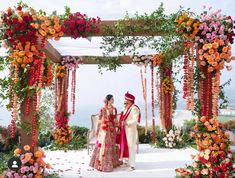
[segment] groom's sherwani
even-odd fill
[[[140,112],[139,107],[133,104],[130,108],[125,109],[120,118],[124,124],[121,131],[121,141],[120,145],[121,151],[121,157],[128,157],[129,155],[129,164],[131,167],[135,167],[136,146],[138,135],[137,126],[140,119]],[[128,155],[122,154],[122,150],[124,153],[126,150],[127,148],[128,150]],[[123,137],[127,136],[126,137],[126,138]]]

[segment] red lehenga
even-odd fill
[[[118,147],[116,144],[116,135],[117,135],[115,126],[116,126],[117,111],[115,107],[111,107],[109,110],[106,105],[105,107],[101,109],[99,120],[98,129],[98,135],[96,144],[95,148],[91,157],[90,163],[89,165],[94,168],[100,171],[106,172],[110,172],[113,171],[113,168],[117,167],[119,164],[118,156],[119,152]]]

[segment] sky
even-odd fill
[[[141,108],[144,103],[143,103],[139,70],[138,67],[131,65],[126,65],[120,68],[115,72],[104,72],[103,75],[99,74],[97,65],[84,65],[79,68],[77,73],[76,108],[77,111],[75,115],[71,117],[71,123],[76,124],[82,124],[89,121],[91,115],[97,113],[102,106],[105,95],[110,93],[114,95],[115,99],[115,104],[120,112],[123,106],[123,100],[125,92],[128,91],[136,96],[136,102]],[[122,19],[127,11],[131,15],[138,11],[139,14],[150,13],[156,9],[160,5],[161,1],[155,0],[78,0],[74,1],[68,0],[25,0],[24,2],[37,10],[41,9],[49,13],[55,10],[61,15],[64,11],[64,6],[70,6],[73,13],[78,11],[94,17],[99,16],[103,20],[109,20]],[[210,6],[215,10],[222,9],[223,14],[230,15],[235,19],[235,0],[229,0],[224,1],[212,0],[209,1],[201,0],[194,1],[184,0],[177,1],[173,0],[164,0],[163,2],[167,14],[177,11],[180,6],[191,9],[195,14],[199,14],[202,10],[203,5]],[[72,40],[68,39],[64,39],[59,42],[52,42],[55,47],[63,54],[84,55],[100,55],[99,44],[100,38],[92,38],[91,42],[85,39]],[[10,123],[10,115],[4,108],[0,108],[0,125],[6,125]],[[4,11],[7,7],[16,5],[17,1],[15,0],[0,0],[0,11]],[[233,61],[232,63],[234,70],[228,73],[225,69],[222,74],[222,83],[228,79],[235,77],[235,62]],[[226,89],[232,94],[232,91],[235,90],[235,82],[233,79],[231,86]],[[235,54],[235,45],[232,45],[233,55]],[[4,54],[4,50],[0,48],[0,55]],[[177,88],[181,90],[182,86],[177,83]],[[144,49],[144,53],[148,52],[148,49]],[[179,76],[179,79],[182,75],[182,71]],[[147,84],[150,90],[150,83]],[[0,75],[4,75],[6,73],[0,73]]]

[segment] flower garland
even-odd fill
[[[165,94],[172,93],[174,89],[173,82],[171,78],[169,77],[165,77],[163,80],[162,85],[162,89]]]
[[[184,73],[184,77],[183,92],[184,90],[183,98],[188,100],[187,101],[186,108],[189,110],[194,111],[194,46],[192,43],[188,42],[186,42],[184,46],[185,46],[184,53],[184,67],[183,65]]]
[[[18,148],[14,151],[14,156],[20,157],[22,164],[21,168],[17,171],[9,171],[6,173],[6,177],[12,178],[10,177],[19,178],[23,177],[34,178],[40,178],[44,177],[48,175],[48,173],[46,169],[51,169],[51,166],[43,161],[43,159],[45,156],[45,155],[44,151],[40,149],[37,151],[33,153],[29,150],[32,148],[28,145],[25,145],[22,150]]]
[[[146,78],[147,68],[146,66],[142,66],[144,67],[144,72],[145,76],[143,76],[143,70],[141,66],[140,71],[141,78],[142,88],[144,102],[145,114],[145,122],[146,120],[145,125],[146,123],[145,128],[145,133],[147,136],[148,128],[148,118],[147,103],[147,80]]]
[[[156,141],[156,137],[155,122],[155,111],[154,113],[155,106],[155,102],[154,87],[154,67],[152,63],[151,68],[151,92],[152,108],[152,135],[153,143],[157,142]]]
[[[95,18],[87,18],[89,17],[85,14],[82,14],[78,12],[74,14],[69,14],[67,19],[65,19],[64,23],[62,26],[62,30],[66,35],[70,36],[75,39],[79,37],[86,38],[88,34],[97,33],[101,30],[100,29],[98,26],[99,22],[100,24],[100,19],[99,17]]]
[[[197,122],[194,128],[193,136],[196,138],[196,141],[199,152],[195,157],[194,155],[194,161],[192,165],[187,167],[192,171],[192,176],[196,178],[203,177],[218,177],[220,178],[225,177],[229,177],[233,176],[233,167],[232,160],[233,162],[232,154],[229,148],[230,143],[229,138],[229,134],[222,131],[219,127],[218,119],[216,118],[209,119],[204,116],[197,120]]]

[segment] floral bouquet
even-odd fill
[[[55,144],[56,143],[60,145],[63,145],[70,142],[71,141],[73,136],[72,131],[69,125],[64,125],[66,126],[54,129],[52,134],[55,140]]]
[[[14,155],[20,157],[22,163],[22,167],[17,171],[8,171],[6,175],[6,177],[13,178],[40,178],[44,177],[48,175],[48,171],[47,173],[46,169],[51,169],[51,166],[43,161],[43,159],[45,156],[44,152],[40,149],[34,153],[33,153],[29,150],[31,149],[30,146],[26,145],[23,148],[23,150],[19,149],[17,149],[14,151]]]
[[[170,130],[163,139],[164,143],[165,141],[165,146],[168,148],[173,148],[177,147],[177,146],[181,141],[182,143],[182,134],[181,130],[173,128],[173,129]]]
[[[192,169],[193,177],[197,178],[206,177],[216,177],[221,178],[234,176],[233,173],[233,161],[232,154],[229,148],[230,144],[229,138],[229,134],[222,131],[219,127],[218,120],[213,118],[212,119],[208,119],[204,116],[199,119],[194,127],[194,131],[193,136],[196,138],[197,148],[200,152],[195,156],[193,156],[194,161],[192,165],[188,166],[188,169]]]

